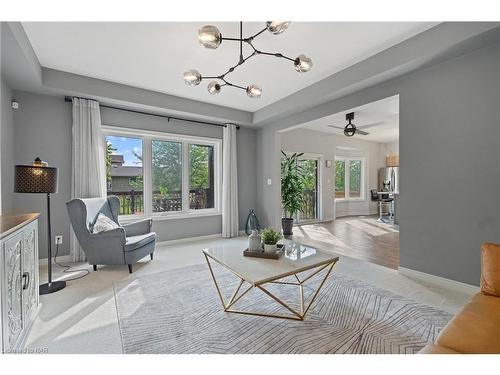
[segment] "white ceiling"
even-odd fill
[[[343,127],[347,124],[345,117],[346,113],[352,112],[356,113],[353,123],[357,126],[373,124],[375,126],[363,128],[370,135],[355,135],[354,137],[358,139],[382,143],[392,142],[399,139],[399,96],[397,95],[335,114],[318,119],[302,125],[301,127],[313,130],[334,134],[344,137],[343,130],[329,127],[328,125],[333,125]]]
[[[217,50],[208,50],[198,45],[197,30],[205,24],[215,24],[224,36],[234,37],[239,35],[238,23],[216,22],[173,22],[153,23],[111,22],[98,23],[94,22],[24,22],[23,26],[42,66],[68,72],[111,81],[229,107],[253,112],[354,64],[428,29],[437,24],[426,22],[372,22],[366,23],[346,22],[293,22],[283,34],[275,35],[266,32],[254,40],[254,46],[263,51],[280,52],[293,58],[302,53],[312,58],[314,65],[310,72],[301,74],[295,71],[292,62],[267,56],[257,56],[227,76],[228,80],[243,86],[254,83],[261,85],[263,92],[261,99],[249,99],[244,91],[227,87],[217,96],[210,95],[206,89],[207,81],[195,87],[187,87],[183,81],[183,73],[190,69],[198,69],[202,75],[219,75],[237,62],[239,43],[224,41]],[[243,23],[245,37],[264,28],[264,22]]]

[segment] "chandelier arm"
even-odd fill
[[[267,30],[267,27],[265,27],[265,28],[255,34],[249,38],[247,38],[248,40],[247,42],[252,40]]]
[[[256,53],[254,52],[242,60],[241,60],[236,64],[228,69],[225,73],[217,77],[212,77],[222,79],[228,74],[233,72],[236,68],[246,62],[247,60],[256,55]]]
[[[246,39],[239,38],[235,38],[221,37],[220,40],[233,41],[240,42],[242,41],[246,41]]]
[[[246,91],[246,87],[238,86],[240,85],[233,84],[224,80],[225,84],[225,85],[241,89]]]
[[[283,53],[276,53],[264,52],[259,50],[255,50],[256,54],[266,55],[269,56],[273,56],[279,58],[283,58],[293,62],[296,60],[294,59],[282,54]]]

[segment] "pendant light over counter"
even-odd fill
[[[240,36],[236,38],[231,38],[223,37],[218,28],[212,25],[203,26],[198,33],[198,40],[201,46],[210,49],[217,49],[223,41],[234,41],[239,42],[240,48],[239,59],[237,63],[229,68],[222,74],[215,76],[202,76],[196,69],[189,70],[184,73],[184,81],[189,86],[196,86],[200,84],[202,80],[211,80],[207,87],[208,92],[213,95],[219,94],[223,86],[228,86],[244,90],[250,98],[259,98],[262,94],[262,88],[256,84],[250,84],[246,86],[237,85],[227,80],[226,76],[231,73],[238,67],[246,62],[253,57],[259,55],[266,55],[284,59],[293,62],[295,70],[300,73],[308,72],[312,68],[313,64],[312,59],[302,54],[295,58],[291,58],[280,53],[265,52],[257,49],[254,45],[254,39],[266,31],[276,35],[282,34],[290,25],[290,21],[268,21],[265,28],[250,37],[243,38],[243,25],[240,21]],[[247,56],[243,57],[243,43],[249,44],[253,51]]]

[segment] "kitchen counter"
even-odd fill
[[[10,215],[0,215],[0,239],[3,239],[23,226],[28,224],[33,221],[39,218],[40,214],[38,213],[28,213],[30,214]]]

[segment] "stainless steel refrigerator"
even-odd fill
[[[394,192],[399,193],[399,167],[386,167],[384,168],[380,168],[378,172],[378,190],[383,192],[384,187],[384,183],[386,188],[390,191]]]

